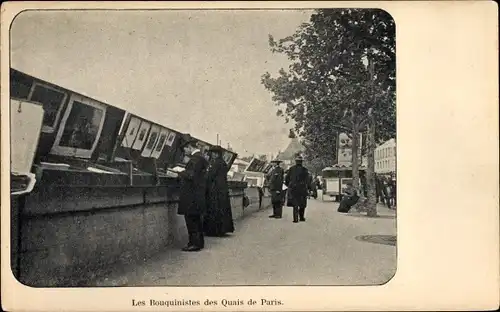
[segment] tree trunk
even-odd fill
[[[375,168],[375,159],[374,157],[376,145],[375,138],[375,117],[373,113],[369,121],[367,140],[367,163],[366,178],[368,186],[368,197],[366,203],[366,208],[367,216],[373,217],[377,216],[376,201],[376,191]]]
[[[358,149],[359,141],[358,143],[359,137],[359,127],[356,125],[353,126],[352,137],[352,174],[353,186],[360,195],[360,191],[359,174],[359,164]]]

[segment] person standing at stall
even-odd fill
[[[178,173],[180,180],[180,190],[178,210],[178,214],[184,216],[189,238],[188,244],[181,250],[186,251],[198,251],[204,248],[203,223],[203,215],[206,209],[205,193],[206,189],[205,177],[208,163],[203,157],[200,150],[189,145],[184,148],[185,155],[192,155],[187,163],[184,171]]]
[[[207,210],[204,222],[204,230],[207,236],[215,236],[219,237],[224,235],[229,232],[234,232],[234,225],[232,215],[227,178],[227,173],[229,169],[222,157],[222,148],[215,146],[210,148],[210,161],[207,176]]]
[[[286,175],[285,180],[285,184],[288,188],[287,201],[287,207],[293,207],[293,222],[295,223],[299,222],[299,216],[301,221],[305,221],[305,210],[307,206],[307,199],[308,193],[311,188],[309,181],[309,173],[307,169],[303,165],[303,160],[302,156],[298,155],[295,160],[296,164],[289,169]]]
[[[273,214],[268,217],[271,218],[275,218],[277,219],[282,218],[282,213],[284,201],[284,197],[285,191],[283,190],[284,176],[284,170],[280,166],[281,161],[276,159],[270,162],[273,166],[273,167],[268,175],[269,183],[269,188],[271,195],[271,200],[273,207]]]

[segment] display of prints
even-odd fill
[[[150,132],[145,146],[141,154],[142,157],[150,157],[159,137],[160,129],[160,127],[156,125],[153,125]]]
[[[167,139],[165,145],[169,146],[170,147],[171,147],[175,139],[176,135],[176,133],[172,131],[168,134]]]
[[[268,173],[271,169],[272,168],[272,164],[268,163],[270,164],[267,164],[264,168],[262,172],[264,173]]]
[[[124,137],[123,138],[121,146],[126,148],[130,148],[133,144],[136,137],[141,123],[140,119],[136,118],[137,117],[132,117],[129,123]]]
[[[250,172],[263,172],[267,164],[266,161],[260,160],[256,158],[254,158],[250,163],[245,170],[245,171]]]
[[[148,131],[151,125],[150,123],[143,121],[142,121],[136,138],[134,142],[132,148],[135,150],[141,150],[147,138]]]
[[[150,157],[157,158],[160,156],[166,141],[167,137],[170,131],[164,128],[160,131],[159,139],[158,139],[153,151]]]

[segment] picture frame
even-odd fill
[[[159,138],[160,130],[161,130],[160,126],[156,125],[152,125],[152,126],[141,154],[142,157],[150,157],[155,146]]]
[[[90,158],[96,147],[99,141],[105,119],[106,111],[106,105],[100,103],[96,101],[77,94],[72,94],[62,119],[54,142],[50,154],[82,158]],[[67,123],[74,108],[79,107],[76,105],[84,105],[92,108],[99,112],[99,119],[94,126],[97,127],[95,135],[90,147],[88,148],[84,148],[62,144],[65,139],[62,135],[68,130]],[[91,118],[94,119],[96,115]],[[76,116],[79,118],[82,116]],[[94,123],[93,119],[92,123]]]
[[[121,143],[121,146],[125,148],[132,148],[134,142],[139,132],[140,124],[141,126],[141,121],[139,118],[135,117],[132,116],[127,127],[126,131]]]
[[[66,102],[68,95],[67,93],[63,91],[46,84],[34,81],[30,89],[27,99],[28,101],[41,103],[43,108],[46,104],[39,101],[33,98],[36,93],[38,87],[47,89],[51,91],[59,93],[63,95],[61,102],[58,104],[58,108],[55,115],[54,120],[50,125],[42,125],[41,132],[46,133],[53,133],[55,130],[59,121],[64,107],[64,103]],[[45,108],[44,109],[46,112]],[[44,118],[45,120],[45,115]]]
[[[141,150],[148,137],[148,132],[150,129],[151,125],[150,123],[143,120],[141,120],[141,122],[138,133],[134,142],[132,146],[132,149],[137,150]]]

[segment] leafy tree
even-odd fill
[[[278,107],[277,116],[284,116],[286,121],[293,118],[297,133],[304,138],[308,156],[323,155],[323,160],[327,157],[331,157],[339,131],[348,133],[352,140],[352,161],[354,186],[359,188],[359,176],[358,133],[367,131],[367,142],[365,152],[368,158],[367,181],[369,185],[369,214],[376,214],[374,189],[374,149],[377,143],[395,135],[395,28],[393,18],[384,11],[376,9],[322,9],[315,12],[308,23],[302,24],[294,34],[277,41],[270,35],[269,40],[271,51],[287,55],[291,63],[287,71],[280,69],[278,77],[274,78],[267,72],[262,77],[262,83],[273,95],[273,99]]]

